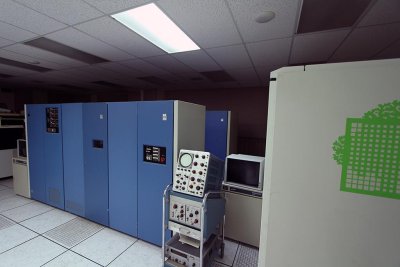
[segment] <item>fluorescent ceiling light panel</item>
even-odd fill
[[[174,22],[153,3],[142,6],[113,15],[111,16],[124,25],[137,33],[160,48],[169,53],[175,53],[196,50],[200,49]]]

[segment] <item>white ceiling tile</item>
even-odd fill
[[[104,15],[96,9],[84,2],[80,0],[33,0],[13,0],[42,13],[50,17],[67,24],[71,25],[91,19]]]
[[[130,9],[147,3],[154,2],[156,2],[153,0],[83,0],[86,2],[100,10],[105,13],[110,14],[127,9]]]
[[[102,68],[96,65],[91,65],[93,66],[87,66],[78,68],[76,69],[81,70],[91,76],[94,81],[99,80],[116,79],[120,79],[124,78],[124,75],[120,73],[108,70],[104,68]]]
[[[171,73],[181,73],[191,71],[192,69],[180,62],[176,59],[173,57],[169,55],[164,55],[160,56],[152,57],[144,59],[146,61],[154,65],[155,66],[160,68],[166,70]]]
[[[370,10],[364,17],[358,25],[361,26],[373,25],[386,23],[399,22],[400,20],[400,0],[378,0]]]
[[[400,58],[400,40],[397,41],[397,42],[393,44],[389,47],[374,57],[374,59],[381,59],[396,58]]]
[[[72,59],[44,50],[34,47],[26,45],[20,44],[14,44],[3,49],[10,51],[25,55],[31,56],[40,60],[45,60],[51,62],[52,62],[63,65],[69,67],[75,67],[87,65],[86,63]]]
[[[254,43],[246,44],[248,50],[251,58],[255,66],[265,66],[272,67],[283,66],[287,65],[290,51],[291,38],[286,38],[284,39],[279,39]]]
[[[243,43],[233,21],[232,17],[228,8],[224,0],[160,0],[157,3],[166,14],[196,43],[202,48],[206,48]]]
[[[248,84],[259,85],[259,79],[256,70],[253,68],[244,68],[240,69],[229,69],[225,71],[230,74],[234,79],[242,84]]]
[[[144,74],[140,71],[136,70],[132,68],[127,67],[115,62],[107,62],[109,63],[104,63],[96,65],[98,66],[105,69],[119,73],[124,75],[128,77],[126,78],[132,78],[144,76]]]
[[[247,1],[239,0],[227,0],[230,6],[240,32],[245,42],[252,42],[287,37],[291,36],[294,34],[297,16],[297,12],[299,8],[299,0],[245,0]],[[254,20],[262,11],[273,11],[275,14],[275,18],[267,23],[258,23]]]
[[[241,68],[252,67],[252,64],[244,45],[236,45],[234,46],[228,46],[215,48],[207,49],[208,54],[218,63],[225,69]]]
[[[138,57],[145,57],[166,54],[165,52],[145,39],[115,20],[109,17],[104,17],[97,19],[76,26],[74,27],[96,38]]]
[[[138,70],[144,73],[145,76],[152,75],[150,76],[159,75],[166,75],[170,74],[168,72],[157,67],[140,59],[135,59],[131,60],[123,61],[119,62],[119,63],[127,67],[132,68],[136,70]]]
[[[274,66],[270,67],[268,66],[264,66],[262,67],[256,67],[256,70],[259,77],[261,81],[261,86],[264,87],[268,87],[269,85],[270,78],[270,74],[271,72],[276,70],[282,67],[280,66]]]
[[[33,71],[25,69],[15,67],[7,65],[0,64],[0,72],[6,74],[17,76],[21,76],[26,75],[38,73],[35,71]]]
[[[14,42],[7,39],[1,38],[0,36],[0,47],[3,47],[14,43]]]
[[[65,66],[43,60],[39,60],[35,58],[25,55],[23,55],[2,49],[0,51],[0,57],[1,57],[12,60],[22,62],[22,63],[31,64],[28,62],[38,61],[41,63],[33,66],[43,67],[56,70],[59,69],[63,69],[67,67]]]
[[[0,36],[9,40],[12,40],[18,42],[23,41],[37,37],[37,34],[24,30],[12,25],[0,21]]]
[[[293,64],[306,63],[326,61],[332,55],[335,50],[341,43],[350,31],[351,30],[348,29],[344,30],[321,32],[308,34],[296,35],[294,39],[291,56],[290,63]]]
[[[68,28],[48,35],[46,37],[53,40],[82,51],[113,61],[124,60],[131,58],[134,56],[122,51],[94,38],[73,28]]]
[[[39,34],[44,34],[66,27],[66,25],[37,12],[22,5],[12,1],[8,0],[0,0],[0,20],[7,23],[11,24],[26,30]]]
[[[208,71],[219,70],[222,68],[208,55],[202,50],[197,50],[193,51],[191,51],[180,53],[176,53],[171,55],[191,68],[197,71]]]
[[[400,37],[400,23],[396,24],[387,24],[383,25],[358,28],[355,29],[343,43],[335,53],[331,59],[332,62],[343,61],[365,60],[373,56],[388,46]]]
[[[84,82],[88,81],[89,78],[86,72],[84,72],[78,68],[74,68],[76,69],[68,69],[56,71],[57,75],[66,77],[69,81],[78,82]]]
[[[62,71],[62,72],[64,75],[68,75],[71,77],[73,77],[73,81],[77,81],[76,80],[87,82],[95,80],[97,76],[94,75],[86,72],[87,71],[82,70],[82,68],[75,68],[73,69],[67,69]]]

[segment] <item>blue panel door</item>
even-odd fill
[[[31,198],[42,202],[46,202],[46,181],[45,172],[44,149],[44,142],[45,122],[46,122],[44,105],[27,105],[27,126],[28,148],[29,166],[30,182]]]
[[[137,175],[137,102],[127,102],[125,103],[108,103],[108,138],[109,160],[109,219],[110,227],[133,236],[137,236],[137,211],[137,185],[138,187]]]
[[[211,153],[221,159],[225,160],[227,152],[228,116],[228,111],[206,111],[205,138],[205,150]]]
[[[63,166],[63,156],[62,133],[62,110],[60,104],[50,104],[45,106],[45,108],[58,108],[58,119],[59,127],[58,132],[53,133],[45,131],[44,144],[45,175],[46,177],[46,203],[60,209],[64,209],[64,189]]]
[[[74,104],[62,104],[62,111],[63,133],[63,149],[64,171],[65,210],[75,214],[84,217],[85,213],[84,204],[84,175],[83,142],[83,122],[82,111],[83,105],[79,103]]]
[[[107,126],[107,103],[88,103],[83,105],[83,122],[84,136],[83,140],[84,150],[84,161],[85,211],[85,217],[91,220],[107,226],[109,225],[108,206],[108,149]]]
[[[163,191],[168,184],[172,183],[173,165],[173,101],[154,101],[150,102],[142,102],[138,103],[138,237],[144,240],[157,245],[161,245],[162,237],[162,203]],[[166,147],[166,159],[165,164],[159,164],[144,161],[144,145]]]

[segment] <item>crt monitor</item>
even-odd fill
[[[17,142],[17,156],[21,158],[25,158],[27,157],[26,140],[22,139],[18,139]]]
[[[236,187],[241,187],[259,190],[262,190],[262,186],[264,173],[264,158],[262,157],[248,155],[236,154],[231,154],[226,159],[226,166],[224,184]]]

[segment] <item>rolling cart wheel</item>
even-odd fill
[[[224,242],[221,242],[220,251],[220,258],[223,258],[224,256],[224,250],[225,246]]]

